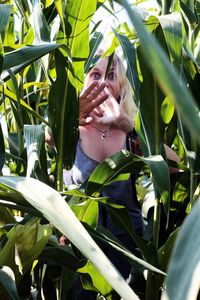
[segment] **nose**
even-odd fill
[[[109,88],[109,83],[107,79],[107,78],[104,77],[102,80],[102,82],[104,82],[105,83],[107,88]]]
[[[108,82],[106,78],[101,78],[103,79],[99,80],[99,83],[105,83],[106,84],[106,88],[109,88],[110,87]]]
[[[104,79],[100,82],[105,84],[105,88],[108,89],[110,89],[109,83],[107,83],[106,79]]]

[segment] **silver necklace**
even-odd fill
[[[111,136],[111,130],[107,129],[106,130],[102,130],[95,126],[92,125],[90,126],[94,128],[101,133],[101,139],[104,140],[106,138]]]

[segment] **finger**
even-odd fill
[[[99,84],[98,81],[96,81],[92,83],[89,87],[84,90],[84,91],[80,96],[80,97],[85,98],[87,98],[87,100],[94,100],[104,89],[106,85],[105,82],[103,82]]]
[[[92,122],[93,118],[92,116],[88,116],[85,120],[86,124],[88,124]]]
[[[91,115],[102,117],[104,113],[104,110],[99,107],[98,107],[94,109],[90,115],[93,116]]]
[[[106,85],[105,82],[103,82],[99,85],[98,85],[93,89],[88,97],[89,99],[94,100],[96,98],[104,91],[104,95],[105,93],[105,89]],[[106,94],[108,94],[107,91]]]
[[[89,115],[90,116],[85,115],[87,116],[81,117],[79,119],[79,126],[84,126],[92,122],[93,118],[93,117]]]
[[[90,85],[81,92],[80,97],[85,98],[87,98],[96,86],[98,86],[98,81],[93,81],[91,85]]]
[[[96,98],[96,99],[91,101],[91,106],[89,107],[92,107],[92,110],[102,104],[109,96],[108,94],[104,93],[102,95],[102,93],[97,97]]]

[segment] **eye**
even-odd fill
[[[107,79],[108,78],[110,80],[115,80],[115,75],[114,71],[111,71],[108,75]]]
[[[94,80],[99,80],[101,76],[100,73],[96,72],[92,72],[94,73],[91,73],[91,78]]]

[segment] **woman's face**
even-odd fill
[[[117,80],[116,69],[114,63],[111,65],[108,73],[106,79],[105,76],[107,68],[108,61],[108,57],[105,57],[104,59],[99,62],[92,68],[88,74],[87,79],[87,86],[89,86],[92,82],[97,81],[100,83],[105,81],[106,82],[106,86],[109,91],[116,100],[119,98],[120,94],[120,88],[118,78]]]

